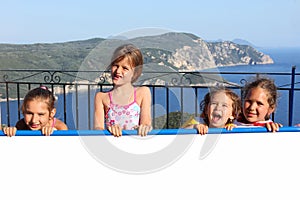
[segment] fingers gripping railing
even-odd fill
[[[52,135],[50,136],[112,136],[110,132],[106,130],[61,130],[59,131],[54,131]],[[229,131],[225,129],[219,128],[209,128],[208,133],[209,134],[233,134],[256,133],[270,133],[272,132],[268,132],[266,128],[262,127],[253,127],[249,128],[234,128],[233,130]],[[198,134],[196,129],[155,129],[148,133],[148,135],[185,135]],[[16,132],[16,136],[42,136],[42,135],[41,131],[19,130]],[[281,127],[278,132],[300,132],[300,127]],[[123,130],[123,132],[122,132],[124,136],[137,135],[137,131],[135,130]],[[0,131],[0,136],[4,136],[6,135],[2,132],[4,131]]]

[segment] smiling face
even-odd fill
[[[211,98],[206,111],[208,118],[209,123],[209,127],[214,128],[223,128],[227,122],[229,118],[233,119],[233,102],[231,98],[227,96],[224,92],[219,92],[214,94]]]
[[[27,102],[25,108],[24,106],[24,111],[23,113],[25,122],[28,127],[32,130],[40,130],[42,127],[49,126],[49,122],[50,118],[53,118],[55,114],[55,109],[53,109],[50,113],[49,111],[47,103],[40,99],[35,99]]]
[[[125,58],[121,60],[112,64],[111,69],[112,80],[114,85],[121,85],[129,83],[131,83],[134,74],[134,70],[130,63],[128,58],[127,57],[123,57]]]
[[[259,87],[255,87],[257,88],[253,88],[250,90],[245,98],[243,105],[243,112],[245,117],[247,121],[253,123],[253,122],[262,121],[268,119],[271,113],[274,112],[274,108],[270,107],[268,100],[267,92],[266,90]]]

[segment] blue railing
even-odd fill
[[[232,130],[227,130],[223,128],[209,128],[207,134],[232,134],[255,133],[273,133],[268,131],[265,127],[252,127],[250,128],[247,127],[243,128],[235,128]],[[109,131],[105,130],[62,130],[58,131],[54,131],[52,135],[50,136],[112,136],[112,135]],[[196,129],[154,129],[147,134],[150,135],[185,135],[198,134]],[[43,136],[43,134],[39,131],[23,130],[19,130],[16,132],[16,136]],[[300,127],[281,127],[278,132],[300,132]],[[137,131],[135,130],[123,130],[122,133],[123,136],[135,136],[137,135]],[[7,136],[2,132],[4,131],[0,131],[0,136]]]
[[[288,77],[288,84],[278,85],[278,91],[282,93],[280,100],[283,108],[276,112],[272,117],[276,120],[280,117],[280,119],[287,120],[282,122],[285,126],[291,126],[296,123],[300,123],[299,106],[295,103],[299,95],[296,91],[299,91],[297,78],[300,74],[295,72],[295,66],[290,73],[269,73],[247,72],[182,72],[178,73],[154,72],[144,72],[136,85],[144,85],[149,86],[152,94],[152,105],[153,127],[158,129],[167,128],[178,128],[187,119],[184,114],[188,113],[195,116],[199,116],[199,104],[208,90],[208,85],[224,85],[234,90],[238,93],[247,80],[243,78],[234,83],[223,79],[222,77],[227,75],[239,77],[240,76],[246,77],[261,76],[266,75],[271,77],[273,76]],[[92,129],[93,123],[93,99],[96,92],[109,90],[112,86],[105,76],[89,79],[90,75],[103,74],[106,72],[92,71],[70,71],[48,70],[39,69],[41,70],[0,70],[1,116],[1,123],[11,126],[15,124],[22,116],[20,109],[22,98],[29,90],[40,85],[46,85],[59,96],[57,104],[57,117],[64,121],[71,129],[88,130]],[[178,114],[177,124],[171,124],[170,118],[172,117],[169,113]],[[150,84],[151,80],[164,80],[154,84]],[[200,85],[199,80],[205,81],[205,84]],[[164,120],[164,124],[160,123]],[[82,93],[83,89],[86,92]]]

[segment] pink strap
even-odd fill
[[[53,118],[52,128],[53,127],[54,129],[56,122],[56,118]]]
[[[112,96],[112,92],[111,91],[107,94],[109,94],[110,103],[114,104],[113,103]]]
[[[136,102],[136,88],[134,88],[134,102]]]

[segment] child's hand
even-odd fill
[[[142,136],[146,136],[148,133],[149,132],[152,130],[152,126],[150,125],[145,125],[141,124],[141,125],[137,127],[138,133],[138,135]]]
[[[237,127],[238,126],[232,123],[228,123],[230,124],[226,124],[224,128],[227,130],[231,131],[233,128]]]
[[[271,123],[266,123],[265,127],[269,130],[267,131],[274,132],[279,131],[279,128],[283,126],[283,125],[279,123],[269,122]]]
[[[197,129],[198,133],[202,135],[205,135],[208,131],[208,126],[204,124],[196,124],[195,123],[194,128]]]
[[[118,137],[122,136],[122,129],[118,124],[114,124],[110,126],[108,126],[108,130],[113,136]]]
[[[17,129],[16,127],[4,127],[3,129],[4,135],[5,133],[8,137],[15,136]]]
[[[53,127],[49,126],[46,126],[41,129],[43,135],[48,136],[50,136],[53,132],[55,129]]]

